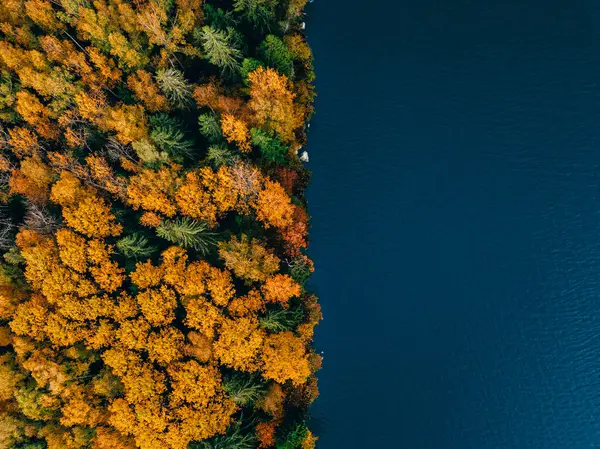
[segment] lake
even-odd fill
[[[310,254],[317,264],[311,285],[321,299],[325,319],[318,329],[316,343],[325,356],[320,378],[321,395],[312,409],[320,449],[575,449],[600,447],[600,3],[589,0],[430,0],[366,1],[317,0],[308,8],[307,31],[316,59],[318,98],[310,130],[308,150],[313,177],[308,196],[312,223]]]

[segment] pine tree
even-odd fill
[[[275,19],[275,10],[277,2],[272,0],[234,0],[234,7],[235,11],[241,14],[256,28],[263,30],[267,30],[271,28]]]
[[[258,446],[254,434],[242,427],[242,425],[239,421],[230,427],[225,435],[218,435],[208,440],[203,441],[199,443],[193,443],[190,445],[190,449],[254,449]]]
[[[151,117],[150,122],[151,130],[150,137],[154,145],[162,151],[167,152],[175,162],[182,163],[184,158],[191,156],[192,150],[193,142],[185,139],[185,135],[180,129],[183,125],[176,119],[163,113]]]
[[[221,8],[218,8],[214,6],[209,4],[205,4],[204,8],[205,22],[214,28],[219,29],[225,29],[236,26],[239,20],[235,19],[233,12],[229,11],[225,11]]]
[[[298,284],[303,285],[307,282],[311,274],[311,270],[309,266],[305,262],[304,264],[301,260],[293,263],[290,267],[290,275]]]
[[[206,161],[210,163],[216,167],[223,165],[228,165],[233,163],[237,158],[227,147],[223,146],[215,145],[211,145],[208,149]]]
[[[257,147],[265,159],[281,164],[286,163],[286,158],[289,148],[281,143],[281,141],[275,136],[268,135],[270,134],[257,128],[252,128],[251,133],[252,141],[253,145]]]
[[[209,26],[204,26],[201,31],[199,37],[204,50],[206,59],[211,63],[219,67],[225,72],[234,72],[238,70],[240,66],[240,61],[242,57],[241,51],[232,45],[229,35],[225,32]]]
[[[147,238],[137,233],[132,234],[118,240],[116,245],[118,250],[125,256],[129,258],[142,258],[149,257],[155,250],[149,244]]]
[[[269,308],[266,312],[264,316],[259,318],[260,325],[266,330],[270,332],[281,332],[294,330],[302,321],[304,317],[303,310],[299,307],[291,307],[287,308],[278,307],[274,308]]]
[[[200,129],[200,133],[211,143],[216,143],[224,139],[223,137],[220,124],[215,114],[213,113],[205,113],[198,116],[198,124]]]
[[[171,104],[175,107],[182,109],[186,109],[191,105],[192,101],[191,89],[183,74],[179,71],[172,68],[162,69],[157,71],[156,80],[160,88]]]
[[[287,430],[280,440],[276,445],[276,449],[295,449],[299,447],[306,438],[308,431],[307,426],[301,423]]]
[[[261,57],[269,66],[274,68],[282,74],[291,79],[293,78],[293,67],[294,55],[280,38],[274,35],[268,35],[259,47],[259,53]]]
[[[186,248],[192,248],[205,255],[209,252],[211,248],[216,244],[216,234],[210,231],[207,224],[203,222],[195,221],[186,217],[182,219],[165,220],[157,227],[156,232],[159,237]]]
[[[253,58],[245,58],[242,63],[240,70],[240,74],[245,85],[249,84],[248,83],[248,74],[254,71],[260,67],[264,67],[264,63],[257,59]]]
[[[261,378],[255,375],[249,375],[241,373],[236,373],[224,378],[223,389],[235,403],[241,406],[248,406],[262,398],[266,392],[266,386],[264,382]]]

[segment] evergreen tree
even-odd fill
[[[128,258],[142,258],[149,257],[155,250],[149,244],[147,238],[137,233],[133,233],[118,240],[116,244],[118,251]]]
[[[275,9],[277,4],[276,0],[234,0],[234,10],[242,15],[256,28],[263,30],[271,29],[276,18]]]
[[[242,63],[240,70],[240,74],[245,84],[249,83],[248,82],[248,74],[259,68],[265,66],[262,62],[254,58],[245,58]]]
[[[206,161],[217,167],[224,165],[228,165],[232,163],[236,160],[236,155],[231,152],[226,146],[213,145],[208,148],[206,159]]]
[[[182,109],[187,109],[192,103],[191,89],[183,74],[178,70],[171,68],[159,69],[156,75],[156,80],[158,85],[169,101],[172,106]]]
[[[240,50],[233,46],[229,34],[223,31],[214,28],[210,26],[203,26],[199,35],[199,39],[202,44],[206,59],[211,63],[219,67],[225,72],[234,72],[238,70],[240,66],[240,62],[242,55]]]
[[[280,38],[274,35],[268,35],[259,47],[259,53],[261,57],[267,64],[269,66],[278,70],[282,74],[291,79],[293,78],[293,67],[294,55]]]
[[[225,11],[221,8],[218,8],[207,3],[204,7],[205,22],[212,27],[216,29],[220,29],[224,30],[236,26],[238,22],[238,19],[236,19],[231,11]]]
[[[308,431],[307,427],[303,424],[297,424],[297,425],[283,434],[282,438],[278,441],[276,445],[276,449],[296,449],[300,447],[302,443],[306,438]]]
[[[223,140],[223,137],[220,124],[215,114],[213,113],[206,113],[199,115],[198,120],[199,129],[201,134],[211,143],[217,143]]]
[[[189,449],[255,449],[257,445],[256,439],[253,433],[246,428],[243,428],[239,421],[229,428],[225,435],[218,435],[209,440],[203,441],[197,444],[191,444]]]
[[[210,250],[216,243],[216,234],[210,231],[206,223],[192,220],[186,217],[182,219],[165,220],[155,229],[158,236],[173,243],[181,246],[185,248],[192,248],[204,255],[208,254]]]
[[[301,307],[297,306],[293,307],[284,308],[280,307],[274,308],[269,308],[266,312],[264,316],[259,318],[260,325],[266,330],[270,332],[281,332],[294,330],[302,321],[304,317],[304,313]]]
[[[182,124],[176,119],[164,113],[151,117],[150,122],[151,130],[150,137],[154,145],[162,151],[167,152],[175,162],[182,163],[184,158],[190,156],[192,151],[193,142],[185,139],[185,135],[181,130]]]
[[[279,138],[257,128],[251,129],[252,142],[259,150],[264,158],[271,161],[281,164],[286,163],[286,156],[288,152],[288,147],[282,144]]]
[[[310,268],[304,263],[296,263],[291,266],[290,271],[290,275],[298,284],[303,285],[307,282],[311,274]]]
[[[237,405],[244,406],[248,406],[262,398],[266,392],[266,386],[259,376],[254,375],[252,374],[236,373],[224,378],[223,389]]]

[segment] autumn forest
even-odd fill
[[[322,317],[316,297],[304,288],[314,266],[306,254],[308,223],[304,193],[310,175],[300,158],[314,99],[312,54],[302,32],[304,0],[1,0],[0,13],[0,449],[269,449],[312,449],[317,439],[307,426],[308,408],[318,395],[316,376],[322,360],[312,347],[313,330]]]

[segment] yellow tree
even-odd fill
[[[99,237],[118,236],[122,230],[122,225],[115,223],[115,217],[110,210],[110,208],[106,201],[99,197],[95,196],[88,196],[72,207],[64,207],[62,211],[65,222],[71,227],[77,231],[89,237]]]
[[[141,140],[147,137],[148,133],[147,124],[147,120],[143,108],[139,105],[119,105],[108,109],[104,115],[103,119],[99,124],[102,128],[115,131],[118,140],[125,144]]]
[[[294,336],[292,332],[283,332],[270,335],[265,339],[262,351],[263,375],[267,378],[272,379],[280,383],[284,383],[288,380],[291,380],[293,384],[298,385],[305,383],[311,373],[309,358],[304,343],[299,338]]]
[[[289,300],[293,297],[299,296],[301,292],[301,287],[288,275],[278,274],[267,279],[263,285],[262,290],[265,300],[272,303],[279,303],[286,307]]]
[[[224,261],[226,266],[230,269],[239,277],[250,282],[255,281],[264,281],[279,269],[279,259],[272,252],[262,245],[255,239],[248,240],[247,235],[243,235],[239,241],[235,235],[228,242],[219,242],[219,255]]]
[[[251,152],[251,146],[249,140],[249,131],[246,123],[238,119],[231,114],[226,113],[222,115],[221,126],[223,135],[229,143],[235,143],[242,152]]]
[[[256,210],[257,218],[262,221],[267,228],[271,226],[280,228],[284,228],[292,223],[292,217],[294,212],[294,208],[288,195],[280,184],[269,180],[264,182],[264,188],[259,192],[258,199],[256,203]]]
[[[218,211],[216,206],[213,202],[210,193],[204,184],[204,171],[209,172],[213,175],[211,168],[206,168],[199,172],[193,171],[188,172],[176,193],[176,197],[177,205],[183,214],[198,220],[206,221],[211,227],[216,225]]]
[[[33,202],[39,204],[45,203],[48,199],[50,191],[50,185],[53,179],[53,174],[49,167],[41,161],[42,160],[37,156],[22,159],[19,169],[12,173],[9,183],[10,189],[12,193],[23,195]]]
[[[163,285],[159,288],[151,288],[138,293],[136,299],[144,316],[152,325],[158,326],[168,324],[175,319],[174,310],[177,305],[177,298],[175,292],[171,289]]]
[[[151,74],[144,70],[138,70],[136,73],[128,77],[127,82],[128,87],[133,91],[135,96],[144,103],[144,104],[149,111],[154,112],[168,109],[167,99],[160,91],[157,84],[154,81]]]
[[[218,338],[213,345],[215,356],[220,360],[221,364],[228,366],[237,370],[248,371],[256,371],[259,367],[259,353],[266,336],[265,332],[259,328],[259,323],[257,319],[253,317],[245,317],[236,319],[226,319],[221,326]]]
[[[27,128],[23,127],[15,127],[8,130],[9,138],[8,142],[12,151],[19,157],[26,155],[31,155],[39,150],[39,140],[36,134]]]
[[[35,95],[27,91],[23,90],[16,93],[16,110],[23,119],[35,129],[40,136],[49,139],[57,139],[57,131],[55,125],[51,123],[48,117],[51,115],[47,107],[43,105]]]
[[[291,89],[291,83],[284,75],[280,75],[272,68],[265,69],[260,67],[248,75],[250,86],[250,100],[248,105],[253,114],[255,121],[260,125],[277,132],[284,143],[291,143],[294,138],[294,130],[302,125],[302,119],[294,108],[294,95]]]
[[[161,213],[169,217],[174,216],[177,210],[174,200],[175,190],[178,183],[177,176],[180,167],[172,165],[168,167],[164,166],[157,170],[145,169],[139,174],[131,177],[127,189],[127,198],[130,205],[135,209],[141,209],[154,212]]]

